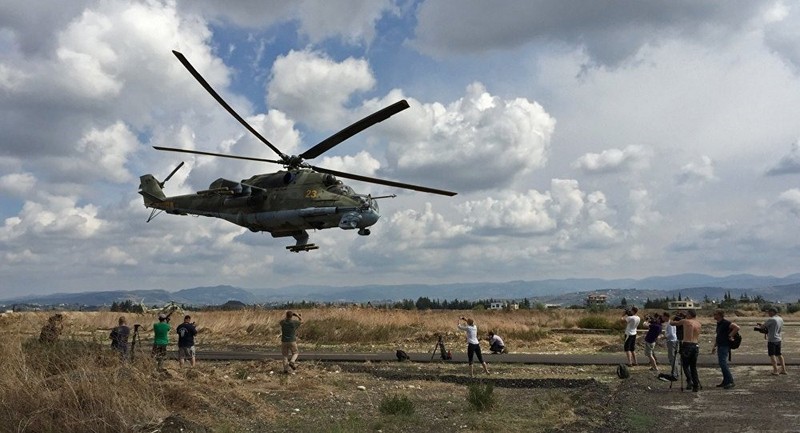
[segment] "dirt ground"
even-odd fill
[[[671,390],[669,383],[658,381],[650,371],[634,372],[629,379],[620,381],[618,397],[620,413],[618,419],[624,421],[623,431],[640,432],[663,430],[665,425],[671,431],[730,432],[800,432],[800,371],[790,369],[788,375],[771,376],[772,368],[767,366],[733,366],[732,371],[736,385],[734,389],[724,390],[715,386],[721,382],[720,369],[704,368],[699,369],[699,375],[703,388],[699,392],[681,391],[678,382],[674,383]]]

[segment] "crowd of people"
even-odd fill
[[[657,378],[666,381],[679,381],[678,359],[686,382],[686,388],[696,393],[702,388],[697,369],[697,363],[700,352],[700,339],[702,326],[694,309],[677,312],[673,317],[667,312],[660,314],[646,316],[643,321],[647,329],[644,339],[644,353],[651,371],[660,371],[655,352],[658,340],[662,338],[666,348],[669,365],[669,373],[660,373]],[[735,323],[725,318],[725,310],[717,310],[712,314],[715,321],[714,343],[710,354],[717,354],[717,362],[723,379],[716,387],[726,389],[735,388],[735,381],[729,365],[732,350],[736,348],[741,340],[740,332],[741,328]],[[764,334],[767,341],[767,352],[772,364],[772,375],[787,374],[785,362],[781,349],[783,321],[775,307],[768,307],[766,311],[769,317],[764,323],[758,323],[754,329]],[[626,355],[627,367],[637,366],[636,353],[636,343],[639,325],[641,321],[636,306],[626,310],[620,321],[625,324],[623,349]]]
[[[697,392],[702,388],[698,375],[697,362],[700,352],[700,338],[702,327],[695,310],[684,310],[672,316],[667,312],[645,316],[644,356],[651,371],[661,371],[656,354],[659,339],[663,339],[668,363],[668,373],[660,373],[657,378],[667,381],[678,381],[680,371],[684,375],[687,389]],[[712,314],[716,323],[714,343],[710,353],[715,354],[723,380],[716,386],[725,389],[731,389],[736,386],[729,364],[731,352],[741,328],[735,323],[726,319],[724,310],[717,310]],[[771,362],[773,375],[786,375],[787,371],[781,345],[784,322],[775,307],[768,307],[766,311],[768,318],[762,323],[758,323],[754,329],[762,333],[767,343],[767,353]],[[281,332],[280,341],[284,373],[294,374],[297,368],[296,362],[299,355],[297,340],[297,329],[303,324],[301,315],[292,311],[286,311],[285,316],[279,323]],[[185,315],[183,321],[174,331],[177,335],[178,359],[181,368],[187,363],[194,368],[196,364],[195,336],[199,333],[190,315]],[[474,376],[473,363],[476,357],[485,374],[489,374],[488,364],[482,357],[478,328],[473,318],[460,317],[456,328],[465,332],[469,375]],[[625,324],[623,348],[629,368],[637,366],[636,347],[639,326],[642,322],[636,306],[626,310],[620,320]],[[156,360],[158,369],[162,369],[170,342],[170,314],[158,314],[158,321],[152,325],[153,334],[152,357]],[[129,339],[132,333],[125,317],[121,316],[109,335],[112,349],[117,352],[122,360],[128,360],[130,356]],[[40,342],[55,342],[63,330],[63,315],[57,314],[50,317],[42,329]],[[508,353],[503,339],[493,331],[489,331],[485,338],[492,354]],[[134,337],[138,335],[138,323],[133,333]]]

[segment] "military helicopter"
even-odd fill
[[[360,236],[370,235],[369,227],[375,224],[380,216],[377,200],[396,196],[392,195],[375,197],[358,193],[337,178],[342,178],[454,197],[454,192],[338,171],[308,164],[306,160],[315,158],[358,133],[408,108],[409,104],[404,99],[359,120],[327,138],[299,155],[286,155],[254,129],[220,96],[181,53],[173,50],[174,55],[212,97],[250,132],[274,152],[280,159],[266,159],[167,147],[153,146],[156,150],[281,164],[285,169],[274,173],[258,174],[238,182],[222,178],[213,181],[207,189],[191,194],[167,197],[163,191],[164,185],[185,163],[180,163],[163,181],[159,181],[151,174],[140,176],[139,192],[143,197],[145,207],[152,209],[148,222],[163,212],[178,215],[196,215],[223,219],[256,232],[268,232],[275,238],[292,236],[296,243],[285,248],[292,252],[316,250],[318,246],[309,242],[308,230],[318,230],[337,227],[346,230],[357,230]]]

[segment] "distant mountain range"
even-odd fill
[[[161,306],[170,301],[188,305],[220,305],[232,300],[248,303],[283,303],[291,301],[348,302],[385,302],[424,297],[443,300],[512,299],[530,298],[537,302],[560,304],[565,306],[582,303],[588,293],[607,294],[612,305],[623,298],[630,304],[641,304],[648,298],[654,299],[679,295],[701,301],[706,295],[711,299],[722,299],[727,292],[736,297],[746,294],[750,296],[760,295],[769,301],[796,302],[800,297],[800,272],[783,278],[742,274],[718,277],[701,274],[685,274],[634,279],[553,279],[534,281],[517,281],[494,283],[458,283],[434,285],[417,284],[395,285],[367,285],[348,287],[300,285],[274,289],[245,289],[229,286],[197,287],[170,292],[163,290],[141,290],[65,293],[0,300],[0,304],[79,305],[99,306],[129,300],[137,304],[141,302],[148,306]]]

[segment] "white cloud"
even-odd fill
[[[103,227],[104,221],[97,217],[98,208],[93,205],[78,206],[74,198],[45,195],[40,202],[26,201],[18,216],[6,219],[4,224],[0,229],[0,240],[10,242],[20,239],[27,238],[29,242],[47,240],[51,238],[70,239],[68,240],[89,239]]]
[[[314,128],[341,128],[346,113],[345,107],[354,93],[367,91],[376,84],[367,60],[348,58],[340,62],[336,62],[323,53],[314,51],[292,51],[276,59],[272,68],[272,75],[268,87],[267,101],[271,106],[281,110],[293,117]]]
[[[796,188],[784,191],[780,194],[776,203],[777,206],[786,210],[795,216],[800,218],[800,189]]]
[[[703,155],[698,162],[690,162],[681,167],[680,171],[676,177],[677,184],[682,185],[697,185],[712,181],[717,179],[714,173],[714,163],[710,157]]]
[[[36,184],[36,178],[30,173],[13,173],[6,175],[0,176],[0,191],[17,197],[24,197],[31,193]]]
[[[494,199],[490,197],[476,201],[467,201],[459,205],[460,211],[464,216],[464,222],[471,227],[473,232],[485,234],[491,236],[498,234],[510,236],[533,234],[544,234],[552,231],[557,227],[557,222],[551,214],[553,201],[549,194],[543,194],[531,189],[527,193],[515,194],[499,199]]]
[[[459,192],[491,189],[508,185],[520,176],[546,164],[555,121],[538,103],[522,98],[507,100],[492,95],[479,83],[473,83],[468,88],[465,96],[447,106],[437,103],[425,104],[410,101],[411,107],[407,113],[392,120],[391,128],[406,130],[407,134],[404,142],[391,142],[387,151],[388,169],[402,179],[423,179],[426,183],[445,187],[458,188]]]
[[[375,172],[380,168],[380,163],[366,151],[362,151],[353,156],[345,156],[325,157],[320,161],[319,166],[329,169],[367,176],[374,176]]]
[[[587,153],[574,162],[572,167],[581,169],[588,173],[614,173],[624,171],[631,171],[637,169],[646,168],[648,164],[648,154],[642,146],[632,145],[622,149],[609,149],[605,150],[600,153]]]

